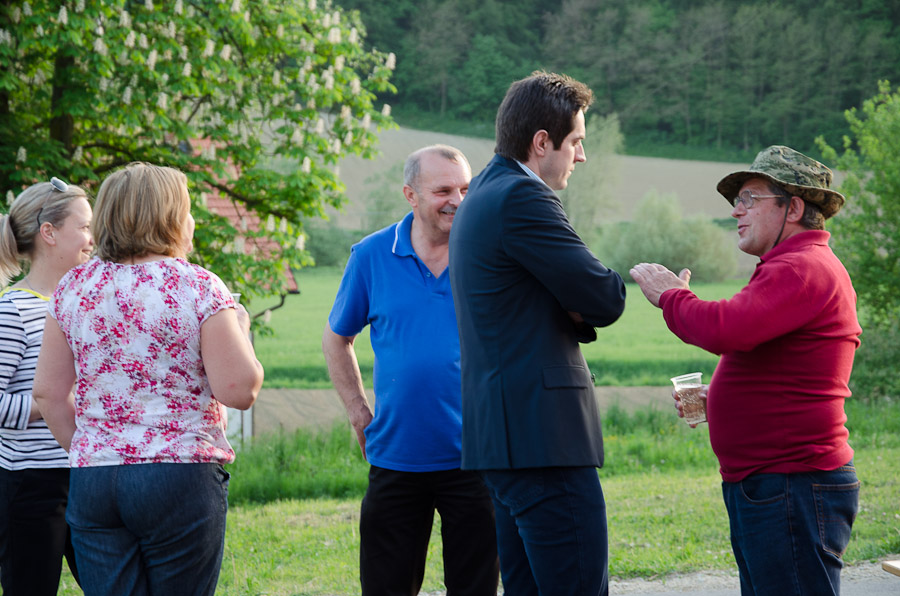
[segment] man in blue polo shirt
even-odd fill
[[[405,163],[403,192],[413,211],[400,221],[367,237],[353,247],[323,337],[323,350],[333,383],[344,404],[363,453],[370,464],[369,485],[360,510],[360,577],[363,596],[417,593],[423,581],[427,549],[436,508],[441,517],[445,584],[449,594],[496,595],[499,575],[492,502],[477,472],[461,471],[461,393],[459,340],[447,266],[450,229],[457,209],[467,191],[472,172],[464,155],[455,148],[435,144],[412,153]],[[375,408],[374,415],[365,393],[353,346],[356,335],[368,324],[375,358],[374,375]]]

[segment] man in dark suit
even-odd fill
[[[450,236],[449,267],[461,345],[463,420],[462,468],[480,470],[494,501],[504,592],[518,596],[544,594],[608,594],[608,555],[605,504],[596,469],[604,462],[601,426],[590,373],[578,343],[596,340],[595,328],[612,324],[624,311],[625,289],[621,277],[598,261],[572,228],[554,191],[564,189],[576,163],[584,161],[585,111],[593,97],[588,87],[564,75],[538,72],[511,85],[496,115],[496,156],[472,182],[466,199],[459,207]]]

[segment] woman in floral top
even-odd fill
[[[62,559],[64,555],[74,576],[78,577],[65,514],[69,484],[69,466],[66,452],[53,437],[32,397],[34,373],[41,345],[49,298],[61,277],[72,267],[85,263],[90,257],[93,246],[90,228],[92,213],[85,190],[54,178],[49,182],[38,183],[24,190],[11,204],[9,215],[0,216],[0,286],[6,286],[10,277],[19,274],[21,262],[29,262],[28,274],[0,294],[0,584],[4,595],[54,596],[58,589]]]
[[[223,552],[228,474],[221,465],[232,462],[235,454],[225,437],[224,405],[246,410],[254,403],[264,376],[249,339],[249,317],[216,275],[184,259],[191,249],[194,228],[185,176],[177,170],[136,162],[109,176],[99,189],[93,226],[98,256],[65,275],[53,296],[35,381],[35,397],[56,439],[68,450],[71,469],[70,501],[67,513],[85,595],[158,594],[214,594]]]

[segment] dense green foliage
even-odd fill
[[[844,138],[841,156],[821,138],[822,150],[847,176],[840,188],[847,198],[847,204],[834,222],[835,250],[850,271],[867,319],[877,324],[896,323],[900,318],[900,171],[897,166],[900,161],[900,90],[892,92],[889,83],[881,82],[878,94],[864,102],[861,109],[848,111],[846,117],[851,129],[851,135]]]
[[[374,3],[364,0],[341,0],[341,6],[359,9],[374,47],[397,53],[398,118],[415,109],[455,119],[487,122],[485,136],[492,136],[492,118],[509,83],[539,67],[565,72],[589,84],[597,95],[596,111],[619,114],[629,147],[668,144],[715,147],[732,155],[735,148],[752,153],[769,144],[786,144],[814,152],[813,139],[820,134],[833,143],[848,129],[841,115],[844,109],[859,105],[874,92],[879,78],[900,79],[900,9],[894,1],[797,0],[786,4],[767,0],[556,0],[540,2],[533,0],[389,0]]]
[[[343,14],[326,1],[317,6],[316,0],[230,0],[226,2],[163,2],[118,0],[53,2],[16,0],[0,4],[0,190],[8,200],[26,185],[55,175],[94,190],[105,173],[136,160],[178,167],[191,178],[196,227],[194,259],[214,271],[245,298],[283,292],[285,267],[299,267],[307,263],[302,231],[304,219],[321,215],[325,206],[341,204],[343,187],[335,165],[347,153],[370,157],[376,149],[375,128],[392,125],[388,107],[376,106],[376,93],[390,91],[394,56],[363,49],[363,27],[356,13]],[[206,209],[206,194],[218,194],[232,202],[243,217],[237,227]],[[276,159],[282,167],[278,172],[270,165]],[[250,225],[259,218],[261,230]]]

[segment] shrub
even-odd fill
[[[359,231],[342,229],[333,224],[325,225],[308,225],[305,229],[307,237],[306,248],[315,260],[316,267],[343,267],[346,263],[350,253],[351,246],[363,237],[363,233]]]
[[[897,373],[896,365],[900,360],[900,324],[895,322],[889,325],[866,327],[861,338],[861,345],[856,354],[850,386],[854,398],[867,402],[896,399],[900,394],[900,377]]]
[[[693,280],[708,282],[721,281],[735,275],[737,267],[736,258],[727,235],[720,226],[708,218],[698,217],[684,219],[676,195],[661,195],[655,191],[650,191],[637,205],[632,222],[611,224],[602,227],[596,245],[596,252],[606,265],[620,272],[626,272],[635,264],[641,262],[653,262],[662,264],[677,274],[683,267],[691,270]]]

